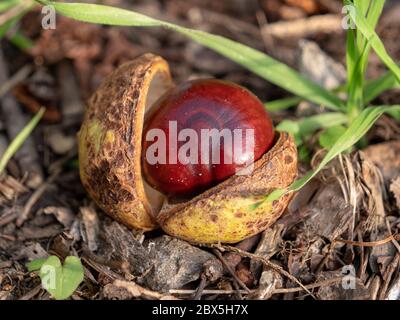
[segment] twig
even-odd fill
[[[0,89],[0,98],[2,97],[13,88],[13,87],[21,82],[26,79],[32,70],[32,68],[30,65],[26,65],[20,69],[5,82],[1,84]]]
[[[250,289],[245,285],[241,279],[239,279],[235,272],[232,268],[226,261],[222,255],[221,252],[215,249],[213,251],[215,255],[219,258],[224,266],[229,272],[233,277],[238,284],[247,292],[249,293],[250,291]]]
[[[0,234],[0,237],[8,241],[15,241],[16,239],[14,236],[5,234]]]
[[[268,23],[267,18],[265,13],[263,10],[259,10],[256,12],[256,16],[260,31],[264,44],[266,50],[270,50],[275,47],[275,42],[273,37],[269,34],[264,31],[266,30]]]
[[[390,223],[388,219],[386,219],[386,223],[387,227],[389,233],[392,238],[392,240],[391,240],[394,246],[395,246],[399,253],[400,253],[400,246],[399,244],[393,236],[391,230],[391,228]],[[400,239],[400,235],[398,235],[399,237]]]
[[[200,300],[205,288],[207,284],[207,278],[204,273],[202,273],[200,283],[196,291],[195,295],[193,299],[196,300]]]
[[[324,15],[318,15],[306,18],[299,19],[288,21],[278,22],[266,25],[262,28],[262,32],[266,35],[270,35],[274,37],[281,38],[296,37],[301,38],[317,33],[328,33],[336,31],[343,31],[341,22],[343,18],[339,15],[333,14],[326,14]]]
[[[42,286],[40,285],[38,285],[27,293],[19,298],[18,300],[29,300],[33,298],[35,296],[42,290]]]
[[[343,278],[341,277],[338,277],[330,279],[303,286],[309,290],[324,286],[327,286],[341,282]],[[301,287],[297,287],[295,288],[285,288],[275,289],[273,290],[273,294],[291,293],[303,291],[304,289]]]
[[[222,251],[230,251],[235,252],[245,257],[259,261],[261,261],[266,267],[271,268],[276,271],[280,273],[289,279],[296,283],[315,299],[317,298],[295,277],[278,265],[275,264],[271,262],[263,257],[247,252],[244,251],[235,247],[224,245],[206,245],[204,246],[208,246],[212,248],[216,248]]]
[[[33,207],[41,197],[48,187],[49,185],[53,183],[60,173],[61,171],[59,170],[55,172],[41,185],[41,186],[34,191],[26,203],[21,213],[16,222],[17,226],[21,226],[26,220]]]
[[[229,295],[234,294],[238,291],[233,289],[229,290],[209,289],[206,289],[202,291],[203,295]],[[170,289],[169,292],[170,294],[187,295],[193,295],[198,290],[184,289]],[[239,292],[243,294],[249,293],[245,290],[239,290]],[[253,291],[255,290],[250,290]]]
[[[132,297],[137,298],[149,299],[164,300],[177,300],[179,299],[175,297],[170,295],[166,295],[158,292],[147,289],[139,285],[132,281],[118,280],[117,278],[111,285],[114,287],[119,289],[123,289],[127,290]]]
[[[317,0],[318,3],[327,9],[332,12],[340,12],[342,8],[342,6],[340,2],[336,2],[331,0]]]
[[[225,274],[225,273],[230,271],[226,268],[225,268],[220,259],[213,258],[204,263],[204,270],[203,272],[207,278],[211,282],[215,282]],[[236,247],[244,251],[249,251],[258,243],[260,235],[256,235],[246,239],[236,244]],[[225,261],[233,271],[237,266],[241,261],[242,257],[238,254],[233,252],[227,252],[223,254],[223,256]]]
[[[334,242],[339,242],[349,244],[355,246],[369,247],[373,247],[380,246],[392,241],[400,240],[400,234],[395,234],[397,235],[391,235],[384,239],[376,241],[370,242],[361,242],[348,240],[340,239],[335,239]]]
[[[338,283],[342,282],[342,277],[337,277],[335,278],[329,279],[300,287],[290,288],[284,288],[274,289],[272,293],[273,294],[293,293],[297,292],[306,291],[313,289]],[[215,295],[223,294],[230,295],[238,292],[242,294],[250,293],[245,290],[229,290],[207,289],[202,291],[204,295],[208,295],[217,294]],[[170,289],[169,292],[171,294],[190,295],[196,292],[196,290],[184,289]],[[257,290],[250,290],[251,294]]]
[[[330,256],[334,247],[332,243],[329,246],[329,248],[326,253],[322,260],[318,265],[314,273],[315,273],[316,276],[318,276],[324,267]]]
[[[400,259],[400,255],[396,254],[390,263],[386,268],[383,275],[382,274],[383,282],[383,283],[380,288],[379,296],[378,300],[384,300],[387,291],[393,275],[398,269],[398,267]]]
[[[4,25],[6,22],[18,16],[22,13],[33,4],[32,3],[31,1],[25,1],[15,6],[1,15],[0,16],[0,25]]]
[[[240,291],[240,287],[238,283],[237,282],[233,282],[233,285],[235,289],[235,293],[237,297],[237,299],[242,300],[243,300],[243,296],[241,292]]]
[[[0,227],[2,227],[10,223],[16,219],[19,215],[18,211],[13,208],[9,208],[11,209],[8,209],[8,213],[3,213],[3,214],[0,219]],[[6,210],[3,211],[6,211],[7,209]]]

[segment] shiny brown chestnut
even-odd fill
[[[274,131],[272,122],[259,99],[245,88],[231,82],[214,79],[203,79],[186,82],[168,91],[154,104],[152,112],[146,122],[143,135],[142,150],[142,166],[145,178],[152,187],[169,196],[191,196],[206,190],[238,172],[258,159],[272,146],[274,139]]]

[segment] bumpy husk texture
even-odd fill
[[[273,202],[264,202],[255,209],[253,205],[261,200],[274,189],[287,187],[293,182],[297,174],[297,152],[293,137],[286,133],[281,133],[273,148],[265,154],[262,158],[255,162],[253,170],[247,175],[234,175],[222,183],[189,201],[175,205],[166,205],[161,211],[157,219],[164,230],[169,234],[192,242],[205,243],[214,243],[219,242],[234,243],[258,233],[267,228],[278,219],[286,207],[292,195],[288,194]]]
[[[194,243],[214,243],[219,242],[234,243],[258,233],[267,228],[278,219],[285,209],[292,195],[288,193],[273,203],[265,202],[255,208],[253,204],[262,199],[274,189],[288,187],[297,176],[297,152],[293,137],[285,133],[277,134],[277,140],[273,148],[256,161],[252,170],[246,175],[234,175],[225,181],[188,201],[172,204],[165,202],[160,212],[156,212],[146,196],[141,167],[141,146],[145,105],[150,85],[156,74],[162,75],[164,89],[172,86],[168,65],[162,58],[150,54],[146,54],[131,62],[122,65],[105,80],[90,100],[79,135],[79,154],[81,179],[84,186],[94,200],[106,213],[130,227],[147,231],[160,226],[169,234]]]
[[[109,76],[105,80],[90,99],[83,123],[79,133],[79,152],[80,174],[83,185],[99,207],[112,217],[131,227],[150,231],[158,226],[153,217],[155,214],[146,198],[141,171],[140,157],[144,114],[147,96],[150,85],[156,74],[161,76],[165,88],[173,86],[168,65],[161,57],[150,54],[146,54],[131,62],[123,64]]]

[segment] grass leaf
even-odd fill
[[[303,136],[314,132],[317,130],[324,128],[329,128],[343,124],[348,122],[347,116],[341,113],[324,113],[312,116],[303,119],[299,121],[300,132]]]
[[[353,79],[354,69],[359,55],[355,43],[355,32],[352,28],[347,30],[346,39],[346,59],[347,75],[347,79],[348,83],[352,83]]]
[[[351,124],[348,128],[327,153],[315,170],[308,172],[303,178],[296,180],[288,189],[277,189],[265,198],[266,201],[271,201],[276,200],[286,192],[297,191],[301,188],[320,172],[325,166],[337,156],[357,143],[368,131],[384,112],[389,112],[391,113],[400,111],[400,105],[390,106],[369,107],[363,110],[360,114]]]
[[[303,99],[299,97],[288,97],[290,98],[285,98],[272,101],[265,103],[264,105],[267,111],[273,112],[287,109],[295,106],[299,104]]]
[[[12,36],[10,39],[11,42],[17,47],[21,50],[25,51],[30,49],[34,46],[34,42],[28,38],[23,34],[17,30]]]
[[[8,10],[20,3],[21,0],[3,0],[0,4],[0,13]]]
[[[82,3],[67,3],[38,0],[41,4],[49,4],[54,6],[58,13],[77,20],[93,23],[124,26],[138,26],[143,27],[158,26],[165,27],[180,33],[217,52],[232,60],[272,83],[281,87],[294,94],[317,104],[323,105],[334,110],[344,109],[344,103],[334,94],[308,79],[303,76],[293,69],[282,63],[259,51],[226,38],[204,32],[178,26],[174,24],[148,17],[144,15],[131,11],[108,6]]]
[[[326,149],[330,149],[336,142],[340,137],[340,136],[344,134],[347,128],[341,125],[337,125],[339,126],[334,126],[325,130],[319,137],[319,142],[320,146]]]
[[[356,25],[358,29],[363,35],[379,57],[382,61],[394,74],[398,82],[400,82],[400,69],[397,65],[392,59],[387,52],[382,41],[376,33],[373,27],[369,24],[367,20],[361,13],[358,7],[354,5],[354,10],[349,10],[349,15]],[[353,5],[349,0],[345,0],[346,5]],[[381,0],[375,0],[378,1],[383,1]]]
[[[23,18],[26,13],[28,13],[33,6],[33,3],[27,2],[28,3],[18,4],[20,0],[16,3],[12,2],[12,7],[14,7],[16,11],[14,15],[13,15],[1,25],[0,26],[0,40],[4,37],[9,30],[13,27]],[[15,6],[15,4],[19,5]]]
[[[393,73],[391,72],[386,72],[385,74],[380,77],[376,79],[371,80],[366,83],[364,87],[364,103],[367,104],[369,103],[385,91],[391,89],[400,88],[400,84],[396,79]]]
[[[8,162],[18,150],[39,122],[45,111],[45,108],[41,108],[39,111],[30,121],[23,129],[13,140],[9,146],[7,148],[0,160],[0,173],[4,170]]]
[[[335,113],[332,112],[328,113],[324,113],[304,118],[297,120],[282,120],[276,128],[279,131],[283,131],[291,133],[295,138],[296,144],[299,146],[302,142],[302,138],[306,137],[307,135],[311,134],[320,129],[336,126],[347,123],[348,119],[346,115],[341,113]]]

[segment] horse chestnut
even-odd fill
[[[207,79],[187,82],[168,91],[152,106],[153,110],[147,118],[143,135],[142,148],[142,166],[145,178],[152,187],[167,195],[182,196],[191,196],[199,193],[228,178],[259,159],[272,146],[274,139],[274,130],[271,120],[259,99],[246,89],[234,83],[213,79]]]
[[[214,80],[195,81],[176,87],[172,81],[168,64],[163,58],[152,54],[146,54],[121,65],[106,78],[89,100],[79,135],[79,166],[82,183],[90,196],[104,212],[129,227],[146,231],[161,227],[167,234],[195,243],[234,243],[265,230],[280,217],[294,193],[286,193],[274,202],[261,201],[275,189],[287,188],[297,176],[297,151],[293,136],[284,132],[273,132],[271,121],[258,100],[245,89],[230,83]],[[196,141],[199,131],[212,128],[218,133],[223,130],[228,132],[242,129],[242,136],[248,137],[245,128],[254,133],[251,145],[254,152],[238,152],[240,160],[232,164],[225,161],[224,155],[230,155],[227,145],[204,148],[186,140]],[[167,153],[168,149],[174,151],[167,155],[183,161],[172,164],[167,162],[162,145]],[[194,197],[170,197],[170,195],[186,195],[190,193],[202,192]],[[222,157],[224,162],[218,163],[213,162],[213,155]],[[195,162],[203,157],[209,164]],[[234,147],[246,145],[235,140]],[[237,168],[241,170],[247,174],[235,174]],[[157,145],[161,148],[151,155]],[[253,159],[254,163],[242,169]],[[149,134],[154,139],[145,139]],[[160,160],[158,165],[151,160]],[[164,192],[159,193],[153,186]],[[173,149],[168,145],[171,140]],[[173,131],[169,131],[171,122]]]

